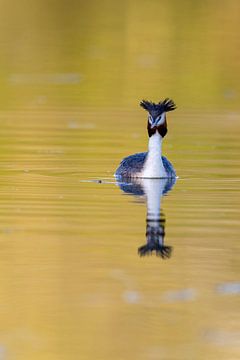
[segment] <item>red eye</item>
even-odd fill
[[[153,120],[152,116],[149,116],[148,119],[151,124],[153,123]]]

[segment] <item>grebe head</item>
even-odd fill
[[[167,129],[166,112],[175,110],[176,106],[173,100],[167,98],[162,101],[160,101],[157,104],[150,101],[144,100],[140,101],[140,106],[147,110],[149,114],[148,117],[148,127],[147,125],[148,131],[149,137],[150,137],[156,133],[156,131],[163,137],[167,134]]]

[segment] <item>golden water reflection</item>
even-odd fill
[[[14,6],[6,0],[2,2],[3,10],[0,14],[1,79],[0,86],[2,108],[42,108],[70,106],[132,106],[143,97],[171,96],[186,108],[203,108],[234,109],[238,108],[239,86],[239,22],[238,15],[240,8],[238,0],[224,1],[218,7],[215,1],[194,2],[180,1],[153,0],[149,2],[131,0],[120,2],[108,0],[101,1],[91,0],[87,2],[72,2],[71,7],[66,0],[60,4],[53,1],[50,6],[49,1],[33,2],[30,7],[14,0]]]
[[[195,2],[181,1],[91,1],[85,2],[48,1],[22,2],[1,1],[0,22],[0,165],[0,359],[84,359],[161,359],[172,360],[193,359],[226,360],[239,358],[239,220],[240,210],[239,181],[240,177],[239,158],[240,149],[239,140],[239,2],[235,0],[222,1],[220,5],[214,1]],[[172,191],[162,198],[161,206],[167,219],[165,244],[175,249],[172,256],[164,261],[155,256],[140,258],[136,251],[144,243],[146,228],[146,205],[132,196],[124,196],[112,176],[122,157],[147,149],[146,116],[138,106],[140,99],[158,100],[171,95],[179,107],[168,119],[169,132],[164,143],[164,153],[174,165],[179,178]]]
[[[145,150],[146,136],[144,126],[138,138],[134,136],[139,113],[130,113],[132,121],[126,136],[121,125],[110,130],[105,129],[105,117],[95,113],[69,111],[59,114],[54,112],[25,114],[18,112],[1,114],[1,140],[0,221],[1,259],[0,314],[1,318],[0,335],[3,355],[10,358],[62,359],[71,357],[94,358],[151,358],[163,356],[167,359],[200,358],[206,355],[210,359],[225,359],[237,357],[239,352],[238,340],[239,264],[238,260],[239,238],[239,169],[236,165],[239,148],[237,122],[227,123],[214,115],[209,115],[209,126],[212,130],[218,125],[218,132],[209,131],[206,135],[204,123],[196,125],[197,133],[192,139],[188,118],[176,117],[164,146],[164,152],[174,165],[180,177],[172,191],[162,198],[164,213],[167,220],[167,244],[175,248],[172,257],[164,262],[154,256],[141,259],[136,252],[144,240],[146,211],[145,204],[137,201],[131,196],[123,196],[113,178],[113,174],[121,158],[131,152]],[[186,130],[181,142],[178,138],[182,125]],[[217,140],[225,137],[224,145]],[[114,146],[117,135],[119,147]],[[197,120],[197,114],[190,117]]]
[[[147,205],[146,224],[146,243],[138,248],[138,254],[142,257],[154,253],[161,258],[166,259],[170,257],[172,252],[172,247],[164,245],[165,235],[165,224],[166,220],[161,210],[161,198],[169,192],[175,184],[176,180],[175,178],[171,178],[167,179],[126,179],[117,183],[121,190],[128,194],[134,195],[140,200],[144,197]]]

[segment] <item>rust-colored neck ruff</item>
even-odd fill
[[[157,127],[151,128],[151,125],[148,121],[148,125],[147,128],[149,137],[150,137],[156,133],[157,130],[159,134],[160,134],[162,138],[167,134],[167,124],[166,119],[163,124],[162,124]]]

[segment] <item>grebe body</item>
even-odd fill
[[[147,158],[148,152],[143,152],[141,153],[137,153],[133,155],[131,155],[123,159],[120,164],[115,173],[115,177],[118,178],[176,178],[176,173],[172,165],[169,160],[165,157],[161,155],[161,161],[163,165],[164,171],[162,174],[152,174],[152,176],[147,176],[147,174],[144,175],[144,166]]]
[[[172,165],[168,159],[162,155],[162,142],[167,132],[166,112],[174,110],[176,107],[175,103],[169,99],[165,99],[157,104],[144,100],[139,104],[149,113],[148,120],[148,126],[147,126],[149,138],[148,152],[144,152],[131,155],[123,159],[120,164],[115,173],[115,177],[118,178],[176,178],[176,173]]]

